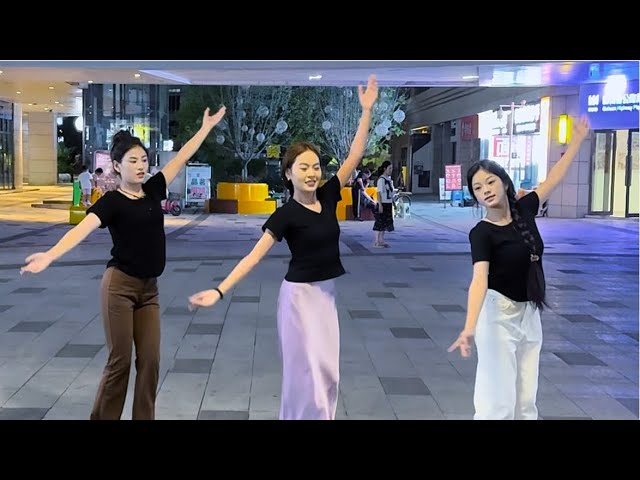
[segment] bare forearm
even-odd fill
[[[371,110],[365,110],[363,109],[358,127],[350,149],[349,157],[355,157],[359,159],[364,155],[366,147],[367,140],[371,117]]]
[[[254,259],[250,254],[242,259],[218,287],[225,295],[229,291],[239,282],[257,265],[258,261]]]
[[[467,331],[475,331],[476,325],[486,294],[488,286],[487,280],[473,280],[469,286],[467,306],[467,315],[464,330]]]
[[[580,148],[581,142],[571,142],[567,149],[558,162],[550,170],[546,181],[554,185],[559,183],[563,179],[571,165],[572,162]]]
[[[206,127],[201,127],[195,135],[187,141],[179,151],[175,158],[177,160],[182,162],[182,166],[196,153],[210,132],[211,129]]]
[[[57,244],[47,251],[47,253],[54,261],[61,257],[76,246],[87,237],[90,232],[75,227],[64,235],[57,243]]]

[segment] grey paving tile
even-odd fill
[[[623,405],[637,417],[639,417],[640,416],[639,411],[639,399],[637,398],[616,398],[617,401]]]
[[[429,339],[430,337],[423,328],[399,327],[391,327],[390,330],[394,337],[398,338],[421,339]]]
[[[200,410],[198,416],[198,420],[249,420],[249,411],[232,411]]]
[[[221,324],[191,323],[187,329],[186,334],[197,335],[221,335],[223,325]]]
[[[27,294],[44,292],[47,289],[44,287],[21,287],[9,293]]]
[[[411,267],[411,270],[415,272],[433,272],[433,268],[429,267]]]
[[[383,282],[383,285],[388,288],[408,288],[410,287],[409,283],[403,282]]]
[[[587,416],[582,417],[582,416],[577,417],[567,416],[547,416],[543,417],[539,415],[539,420],[557,420],[561,421],[572,420],[593,420],[591,417]]]
[[[394,294],[391,292],[367,292],[367,297],[372,298],[396,298]]]
[[[12,332],[29,332],[38,333],[43,332],[49,328],[55,322],[37,321],[22,321],[17,324],[7,331]]]
[[[348,310],[349,314],[352,319],[381,319],[383,318],[379,311],[375,310]]]
[[[595,304],[600,307],[605,308],[627,308],[625,305],[620,302],[614,301],[600,301],[590,300],[590,302]]]
[[[206,359],[175,359],[173,367],[171,371],[175,373],[192,373],[197,374],[210,372],[213,361]]]
[[[380,381],[387,395],[430,395],[430,391],[424,383],[421,378],[415,377],[410,377],[406,378],[400,377],[380,377]]]
[[[190,311],[189,312],[188,306],[184,305],[186,306],[172,306],[168,307],[164,310],[163,315],[183,315],[190,316],[194,315],[194,312]]]
[[[233,295],[235,296],[231,297],[231,302],[238,303],[259,303],[260,301],[260,297],[258,296],[243,296]]]
[[[592,316],[587,314],[562,314],[561,316],[567,320],[573,323],[600,323],[600,321]]]
[[[437,311],[441,313],[446,312],[460,312],[464,313],[465,309],[459,305],[446,305],[448,304],[441,305],[437,305],[435,304],[431,306]]]
[[[84,344],[67,344],[56,353],[55,357],[78,358],[92,358],[101,350],[104,345]]]
[[[557,356],[569,365],[587,365],[606,366],[606,364],[602,361],[589,353],[577,352],[552,352]]]
[[[581,287],[577,285],[564,285],[557,284],[553,285],[548,285],[556,289],[564,291],[584,291],[584,288]]]
[[[197,271],[197,268],[175,268],[174,267],[173,272],[184,273],[192,273]]]
[[[0,408],[0,420],[41,420],[45,416],[49,409],[39,408]]]

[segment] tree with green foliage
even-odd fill
[[[204,105],[211,105],[213,109],[223,104],[228,108],[225,117],[216,127],[212,136],[208,138],[203,152],[206,154],[212,151],[219,155],[223,152],[223,156],[240,161],[243,181],[247,181],[249,174],[248,164],[253,160],[260,157],[265,151],[267,146],[285,132],[289,127],[285,119],[288,111],[288,104],[291,94],[291,87],[233,86],[218,86],[216,87],[191,87],[183,99],[178,117],[181,127],[181,139],[189,138],[199,127],[198,118],[195,112]]]
[[[292,107],[288,117],[290,121],[291,141],[306,140],[318,145],[322,152],[328,154],[342,163],[348,154],[351,142],[357,129],[360,112],[356,87],[296,87],[294,91],[290,103]],[[408,95],[405,89],[387,87],[380,89],[380,100],[374,108],[367,148],[367,155],[379,156],[388,153],[391,139],[404,133],[402,126],[405,115],[401,108],[408,102]]]

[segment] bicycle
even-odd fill
[[[407,192],[400,189],[395,189],[392,198],[392,202],[394,213],[394,218],[404,218],[410,216],[411,202],[411,192]]]

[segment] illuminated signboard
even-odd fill
[[[625,90],[608,88],[606,83],[585,84],[580,86],[579,103],[580,114],[588,116],[592,130],[616,129],[631,129],[639,127],[640,99],[638,92],[639,88],[638,80],[627,81]]]

